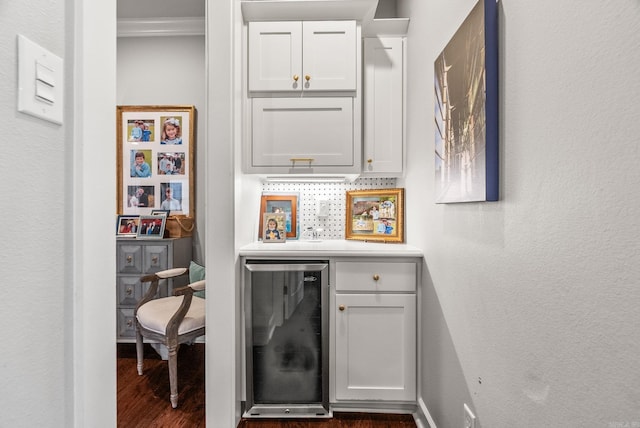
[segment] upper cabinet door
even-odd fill
[[[304,91],[356,91],[357,59],[356,21],[309,21],[303,23],[303,53]]]
[[[248,63],[249,85],[249,92],[270,92],[281,91],[288,92],[311,91],[355,91],[357,86],[357,42],[356,21],[280,21],[278,22],[250,22],[248,33],[249,57]]]
[[[389,37],[385,38],[364,38],[364,147],[363,151],[364,161],[363,175],[398,177],[403,175],[404,150],[404,39],[400,37]]]
[[[285,22],[250,22],[248,29],[249,60],[248,64],[249,90],[254,91],[302,91],[302,23],[297,21],[287,21]]]

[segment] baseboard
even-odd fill
[[[437,428],[436,424],[429,412],[422,398],[419,398],[416,413],[413,414],[416,424],[418,428]]]

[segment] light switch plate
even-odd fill
[[[63,92],[64,85],[63,60],[49,51],[23,36],[18,34],[18,111],[58,124],[63,124]]]

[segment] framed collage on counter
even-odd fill
[[[345,239],[379,242],[394,242],[399,243],[404,242],[404,188],[390,189],[362,190],[346,191],[346,210]]]
[[[194,217],[194,163],[195,135],[195,106],[117,106],[117,215],[149,215],[156,211],[162,210],[173,215],[177,214]]]

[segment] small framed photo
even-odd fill
[[[298,239],[297,211],[298,195],[296,194],[263,194],[261,198],[261,207],[260,205],[261,220],[263,219],[262,215],[265,213],[285,213],[285,225],[286,237],[289,239]],[[260,222],[259,233],[259,238],[263,238],[264,223]]]
[[[287,237],[285,225],[286,223],[286,213],[264,213],[263,216],[262,238],[263,242],[285,242]]]
[[[160,215],[144,215],[140,216],[139,225],[138,231],[136,235],[138,239],[162,239],[164,235],[164,231],[166,226],[166,221],[167,217]]]
[[[121,237],[136,237],[139,226],[139,216],[135,215],[119,215],[117,218],[117,225],[116,236]]]
[[[399,243],[404,242],[404,189],[399,188],[395,189],[386,189],[347,191],[346,198],[346,204],[345,239],[381,242],[394,242]]]
[[[150,215],[155,216],[161,216],[168,217],[170,214],[170,210],[163,210],[155,209],[153,210],[152,210]]]

